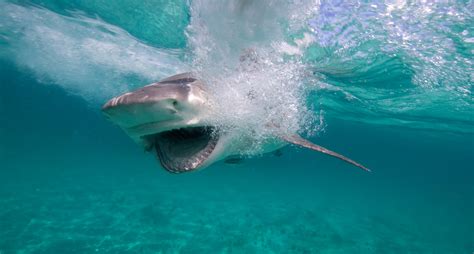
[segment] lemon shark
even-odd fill
[[[101,109],[108,119],[122,128],[126,134],[147,151],[155,153],[163,168],[172,173],[181,173],[193,171],[204,168],[218,161],[236,156],[252,142],[252,137],[242,137],[238,131],[223,130],[217,126],[210,125],[215,105],[205,86],[204,82],[197,78],[191,73],[184,73],[169,77],[160,81],[110,99]],[[366,167],[344,156],[309,141],[296,134],[289,135],[278,131],[278,124],[269,122],[266,126],[275,129],[275,136],[262,145],[261,153],[267,153],[275,151],[288,144],[292,144],[326,154],[335,157],[365,170],[370,171]]]

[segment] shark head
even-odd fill
[[[102,110],[106,117],[119,126],[137,143],[143,146],[146,151],[154,151],[162,166],[168,171],[174,173],[180,173],[192,171],[206,167],[217,161],[236,154],[244,147],[252,142],[252,137],[242,138],[238,132],[230,133],[210,124],[215,105],[205,88],[203,82],[196,78],[190,73],[183,73],[165,79],[111,99],[103,106]],[[274,140],[265,145],[263,152],[271,152],[289,143],[329,155],[340,159],[363,169],[369,170],[360,164],[344,156],[306,140],[296,134],[289,135],[285,134],[278,135],[278,123],[268,123],[268,128],[274,129],[276,134]]]
[[[195,78],[189,72],[170,77],[159,82],[148,85],[135,91],[123,94],[108,101],[101,109],[107,118],[119,126],[137,143],[141,145],[148,151],[155,151],[160,162],[165,169],[174,173],[178,173],[196,170],[213,162],[223,150],[219,149],[220,132],[213,126],[208,125],[206,121],[212,112],[212,103],[201,81]]]

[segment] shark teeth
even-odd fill
[[[207,126],[201,127],[192,127],[177,129],[156,134],[152,138],[158,158],[163,167],[168,171],[172,173],[180,173],[192,171],[198,168],[209,158],[218,142],[219,138],[215,128]]]

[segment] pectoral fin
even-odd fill
[[[281,157],[283,154],[282,150],[280,149],[276,150],[272,153],[272,154],[277,157]]]
[[[244,158],[239,156],[229,156],[231,157],[227,157],[224,161],[224,163],[229,164],[241,164],[243,162]]]
[[[338,158],[346,162],[363,169],[370,172],[370,170],[364,166],[344,156],[320,146],[313,143],[295,134],[296,135],[286,136],[282,136],[281,138],[286,141],[290,143],[319,152]]]

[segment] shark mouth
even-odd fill
[[[161,164],[166,170],[172,173],[182,173],[194,170],[200,167],[209,157],[218,143],[219,136],[214,127],[206,126],[201,127],[189,127],[171,130],[155,134],[150,137]]]

